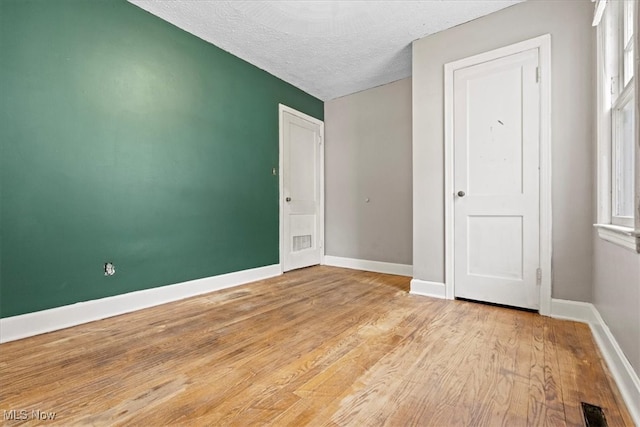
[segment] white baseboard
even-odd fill
[[[583,322],[589,324],[595,340],[610,371],[618,387],[633,420],[636,425],[640,426],[640,379],[621,349],[619,345],[597,309],[593,304],[589,303],[552,299],[551,308],[551,316],[559,318]]]
[[[595,307],[590,303],[576,301],[557,299],[551,299],[551,310],[550,317],[569,320],[577,321],[591,324],[597,321],[596,317],[594,315]]]
[[[640,379],[628,360],[625,356],[615,338],[597,310],[594,305],[594,313],[598,322],[590,324],[592,332],[603,356],[618,386],[632,418],[635,424],[640,426]]]
[[[215,276],[149,289],[98,299],[0,319],[0,343],[12,341],[40,334],[70,327],[174,301],[280,275],[282,267],[278,264]]]
[[[410,293],[412,294],[432,297],[444,299],[446,298],[446,287],[444,283],[426,281],[418,279],[411,279]]]
[[[381,273],[398,275],[409,276],[413,276],[413,269],[412,265],[400,264],[384,262],[364,260],[340,257],[324,255],[324,265],[361,270]]]

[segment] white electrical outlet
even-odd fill
[[[104,264],[104,272],[105,276],[111,276],[115,274],[116,270],[114,264],[110,262],[108,262]]]

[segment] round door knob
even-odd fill
[[[460,191],[456,194],[460,197],[464,197],[466,193],[464,191]]]
[[[291,201],[291,197],[286,197],[285,201],[286,199],[286,202],[290,202]]]

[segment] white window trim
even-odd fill
[[[639,139],[640,129],[640,117],[638,109],[638,104],[640,84],[636,84],[634,88],[635,98],[635,179],[635,194],[634,227],[612,225],[612,175],[611,164],[613,143],[612,138],[611,108],[605,104],[609,101],[601,89],[610,85],[610,77],[605,74],[604,53],[601,48],[604,42],[603,26],[597,26],[597,126],[597,198],[598,202],[596,227],[600,238],[636,252],[640,254],[640,143]],[[634,49],[635,63],[634,76],[638,76],[639,48]],[[639,37],[640,31],[636,27],[634,35],[634,46],[640,46]],[[638,22],[638,7],[636,6],[634,12],[634,21]]]
[[[623,22],[619,29],[620,31],[619,35],[620,41],[618,48],[620,49],[620,58],[619,56],[620,63],[619,68],[620,66],[620,86],[622,91],[628,82],[625,82],[626,78],[626,71],[625,62],[626,54],[629,49],[635,49],[634,46],[636,45],[635,40],[635,34],[633,34],[628,43],[625,41],[626,33],[626,28],[625,23],[627,22],[623,20]],[[623,5],[618,4],[617,6],[621,8],[619,13],[622,15],[626,15],[627,11],[626,8],[628,3],[625,2]],[[631,80],[637,74],[634,70]],[[634,33],[638,32],[638,28],[635,28]],[[637,27],[637,23],[636,25],[633,27]],[[632,62],[632,68],[634,65]],[[632,12],[633,15],[633,9]]]
[[[595,224],[594,226],[597,228],[599,236],[602,239],[626,248],[640,253],[640,232],[638,232],[629,227],[618,226],[610,224]]]

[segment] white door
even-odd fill
[[[540,92],[537,73],[538,61],[538,49],[532,49],[458,70],[454,72],[454,213],[454,295],[460,297],[532,309],[539,309],[538,269],[540,265],[539,247],[540,242],[539,149],[540,125]]]
[[[322,186],[323,150],[322,142],[323,132],[323,122],[284,106],[280,107],[281,155],[281,194],[282,230],[281,243],[283,271],[321,264],[323,224]]]

